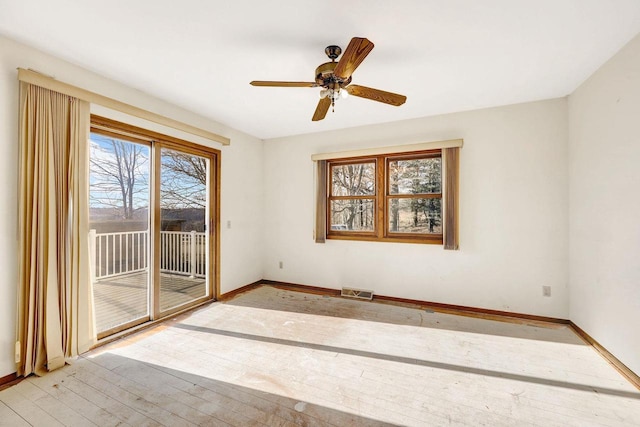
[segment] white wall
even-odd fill
[[[640,266],[640,36],[637,36],[572,94],[569,99],[570,183],[570,318],[636,373],[640,373]]]
[[[568,318],[568,241],[567,104],[565,98],[532,103],[439,116],[345,130],[269,140],[265,142],[265,279],[332,288],[347,286],[374,290],[377,294],[563,318]],[[464,138],[464,146],[461,151],[460,251],[446,251],[439,245],[409,244],[328,240],[326,244],[315,244],[312,238],[314,223],[314,176],[311,154],[361,148],[453,139]],[[542,285],[552,286],[552,298],[542,297]],[[278,261],[283,261],[284,269],[279,269]],[[332,120],[330,112],[325,120]]]
[[[113,112],[91,106],[93,111],[138,125],[148,125],[153,129],[217,148],[222,150],[221,228],[221,292],[227,292],[262,278],[262,236],[263,221],[260,209],[263,205],[262,180],[263,143],[257,139],[138,91],[8,39],[0,36],[0,183],[0,290],[0,377],[14,372],[13,353],[15,337],[15,307],[18,272],[17,254],[18,244],[16,231],[17,219],[18,135],[18,85],[16,67],[31,68],[56,77],[59,80],[201,127],[231,138],[231,145],[227,147]],[[231,228],[226,228],[227,221],[231,221]]]

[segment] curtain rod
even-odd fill
[[[124,113],[198,136],[226,145],[230,145],[230,139],[206,130],[136,107],[114,99],[56,80],[52,77],[30,70],[18,68],[18,80],[81,99],[90,103],[96,104]]]

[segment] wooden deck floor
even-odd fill
[[[33,376],[0,393],[0,423],[13,426],[154,425],[177,426],[207,425],[224,426],[374,426],[391,425],[414,426],[640,426],[640,392],[625,380],[602,357],[564,325],[511,323],[442,314],[415,308],[307,294],[263,286],[223,303],[215,303],[83,355],[77,362],[39,378]]]
[[[140,318],[148,316],[148,281],[146,272],[138,272],[100,280],[95,283],[93,288],[97,331],[101,332]],[[204,296],[206,292],[205,280],[201,278],[191,278],[183,276],[173,275],[162,273],[161,278],[160,306],[162,310],[174,307]]]

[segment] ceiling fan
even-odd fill
[[[406,96],[358,85],[351,85],[352,75],[355,70],[363,61],[375,45],[366,38],[353,37],[350,42],[340,60],[335,62],[342,52],[340,46],[332,45],[326,47],[325,52],[332,61],[321,64],[316,69],[314,82],[259,81],[253,81],[249,83],[254,86],[283,87],[321,87],[320,100],[311,121],[318,121],[324,119],[330,106],[334,107],[337,99],[348,94],[396,106],[402,105],[406,100]]]

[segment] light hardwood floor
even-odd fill
[[[382,425],[440,426],[451,425],[524,426],[640,426],[640,393],[566,326],[537,323],[513,323],[436,313],[418,308],[321,296],[263,286],[223,303],[215,303],[84,355],[72,364],[40,378],[31,377],[0,393],[0,425],[84,426],[149,425],[371,426]]]

